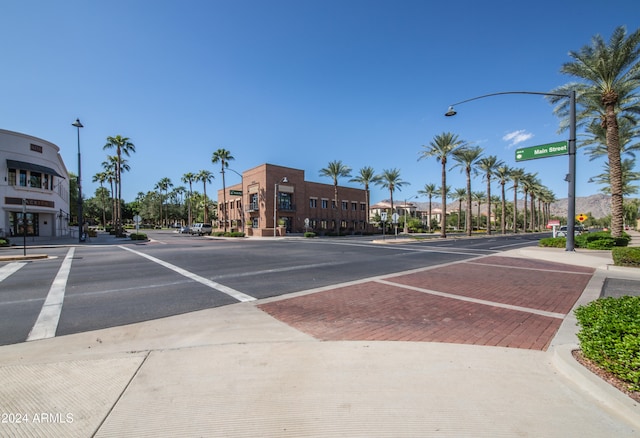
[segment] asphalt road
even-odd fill
[[[4,345],[139,322],[238,302],[275,296],[348,282],[355,280],[457,261],[535,244],[541,235],[517,235],[462,239],[452,237],[445,239],[432,238],[419,243],[395,244],[394,236],[387,236],[387,244],[372,243],[372,238],[356,237],[307,239],[301,238],[276,239],[221,239],[183,235],[168,231],[148,232],[151,242],[134,244],[46,248],[49,259],[0,263],[0,345]]]

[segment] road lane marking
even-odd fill
[[[124,246],[117,246],[120,248],[145,258],[156,263],[197,282],[224,293],[236,299],[241,302],[255,301],[257,299],[236,290],[193,273],[169,263],[149,255]]]
[[[4,280],[14,273],[27,264],[28,263],[22,262],[14,262],[6,265],[1,268],[0,269],[0,282]]]
[[[484,305],[529,313],[563,320],[566,315],[561,313],[547,311],[531,308],[521,306],[511,305],[503,303],[469,297],[426,289],[385,280],[377,279],[376,282],[395,287],[407,289],[424,293],[437,296]]]
[[[67,279],[68,279],[75,250],[75,246],[69,249],[69,250],[52,284],[46,299],[36,322],[26,340],[30,341],[55,337],[65,295]]]

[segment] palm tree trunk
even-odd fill
[[[513,224],[513,230],[516,235],[518,231],[517,228],[517,189],[518,187],[516,183],[513,188],[514,192],[514,205]]]
[[[617,119],[615,112],[615,106],[612,101],[618,101],[612,97],[605,103],[606,132],[607,152],[609,164],[609,175],[611,194],[611,209],[612,213],[611,222],[611,233],[612,237],[621,237],[624,225],[623,214],[623,182],[619,140],[619,133]]]
[[[501,225],[502,235],[506,234],[506,209],[505,188],[505,184],[501,183],[501,209],[502,207],[501,216]]]
[[[446,160],[443,159],[442,162],[441,179],[442,183],[441,188],[442,207],[441,224],[441,238],[446,238]]]
[[[487,223],[487,234],[491,236],[491,182],[489,177],[487,177],[487,198],[488,202]]]

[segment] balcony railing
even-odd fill
[[[296,211],[296,207],[294,204],[288,203],[278,203],[277,208],[278,211]]]
[[[253,203],[249,203],[248,207],[248,211],[250,212],[254,212],[259,211],[259,203],[257,202],[251,202]]]

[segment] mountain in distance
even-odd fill
[[[576,197],[576,215],[581,214],[587,214],[596,219],[603,218],[611,214],[611,196],[602,194],[596,194],[585,197]],[[552,216],[567,217],[568,198],[562,198],[551,204],[550,208]],[[459,204],[455,201],[447,204],[447,212],[457,211]],[[428,211],[428,202],[412,202],[422,211]],[[432,209],[440,209],[441,203],[435,201],[440,199],[440,195],[432,199]],[[524,205],[523,199],[518,199],[518,209],[522,209]],[[480,212],[486,215],[487,205],[483,204]],[[395,200],[394,204],[398,206],[403,205],[404,201]],[[473,215],[477,214],[477,205],[473,204]],[[512,202],[513,198],[508,197],[506,202]],[[463,211],[466,205],[463,201],[462,205]],[[527,204],[528,209],[530,209],[529,202]],[[388,202],[388,200],[382,202]]]

